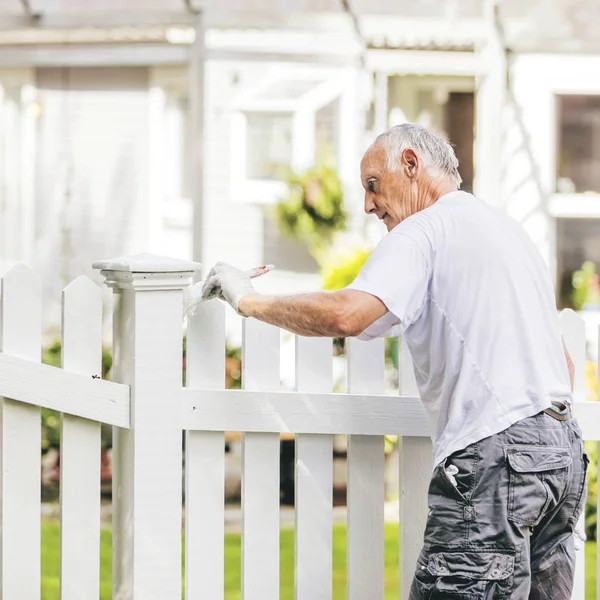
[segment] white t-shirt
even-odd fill
[[[461,190],[443,196],[432,206],[404,220],[383,238],[349,288],[370,293],[383,301],[389,312],[364,331],[360,339],[403,334],[412,355],[419,392],[433,424],[434,460],[436,465],[454,452],[486,437],[504,430],[516,422],[549,407],[552,400],[571,403],[570,381],[560,333],[553,285],[547,268],[535,246],[521,226],[503,212]]]

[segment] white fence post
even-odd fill
[[[428,511],[428,489],[432,471],[432,444],[430,438],[416,437],[400,437],[399,442],[400,488],[400,600],[408,599],[417,559],[423,544],[423,537]],[[419,396],[414,373],[412,358],[403,338],[399,343],[400,353],[400,395],[411,396]]]
[[[35,600],[40,598],[40,533],[41,423],[39,407],[7,399],[0,399],[1,423],[0,481],[1,543],[0,599],[9,600]],[[17,264],[5,274],[1,281],[0,296],[0,351],[17,357],[39,362],[41,355],[41,286],[38,278],[25,264]]]
[[[347,600],[382,600],[384,596],[384,468],[385,452],[383,436],[349,435],[348,440],[347,466],[348,470],[347,499]],[[384,342],[382,338],[365,342],[350,337],[347,341],[348,357],[348,388],[350,394],[382,394],[384,390]]]
[[[113,599],[118,600],[160,600],[181,598],[182,447],[181,411],[183,290],[190,282],[198,264],[147,255],[97,262],[93,267],[101,269],[107,284],[115,290],[113,379],[131,386],[131,429],[115,429],[114,443],[113,506]]]

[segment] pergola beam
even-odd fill
[[[367,66],[371,71],[393,75],[406,75],[413,74],[424,75],[475,76],[480,70],[481,59],[475,52],[467,52],[424,50],[383,49],[368,49],[367,54]]]
[[[73,45],[6,47],[0,46],[0,67],[10,67],[105,66],[149,66],[182,65],[188,62],[191,47],[187,45],[155,44],[118,44],[90,45],[86,44],[78,46]],[[332,65],[354,65],[357,58],[332,55],[291,53],[243,50],[205,49],[205,60],[265,62],[287,62]]]
[[[51,28],[60,29],[97,27],[95,28],[109,28],[134,26],[183,25],[193,26],[195,22],[195,15],[182,11],[169,12],[157,11],[125,10],[121,11],[91,11],[68,13],[46,13],[38,15],[34,23],[28,15],[0,14],[0,30],[13,30],[37,28]],[[343,31],[353,33],[352,24],[348,15],[341,13],[303,12],[298,13],[280,12],[274,9],[267,11],[245,12],[241,11],[227,12],[212,10],[205,13],[205,28],[287,29],[301,31]]]

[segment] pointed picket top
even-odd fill
[[[63,289],[63,296],[69,297],[74,296],[85,296],[91,299],[97,296],[102,297],[102,289],[93,281],[89,277],[81,275],[77,277]]]
[[[37,274],[25,263],[16,263],[1,277],[0,294],[0,351],[31,359],[33,355],[41,357],[41,283]]]
[[[560,314],[559,321],[563,338],[575,367],[574,398],[577,401],[585,401],[585,373],[586,351],[586,328],[585,321],[574,311],[570,309],[565,309]]]
[[[97,375],[101,370],[102,316],[102,289],[86,276],[79,276],[63,290],[62,297],[62,366],[66,369],[84,374]]]

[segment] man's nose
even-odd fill
[[[371,200],[367,194],[366,193],[364,203],[364,207],[365,213],[370,214],[376,212],[377,208],[376,204]]]

